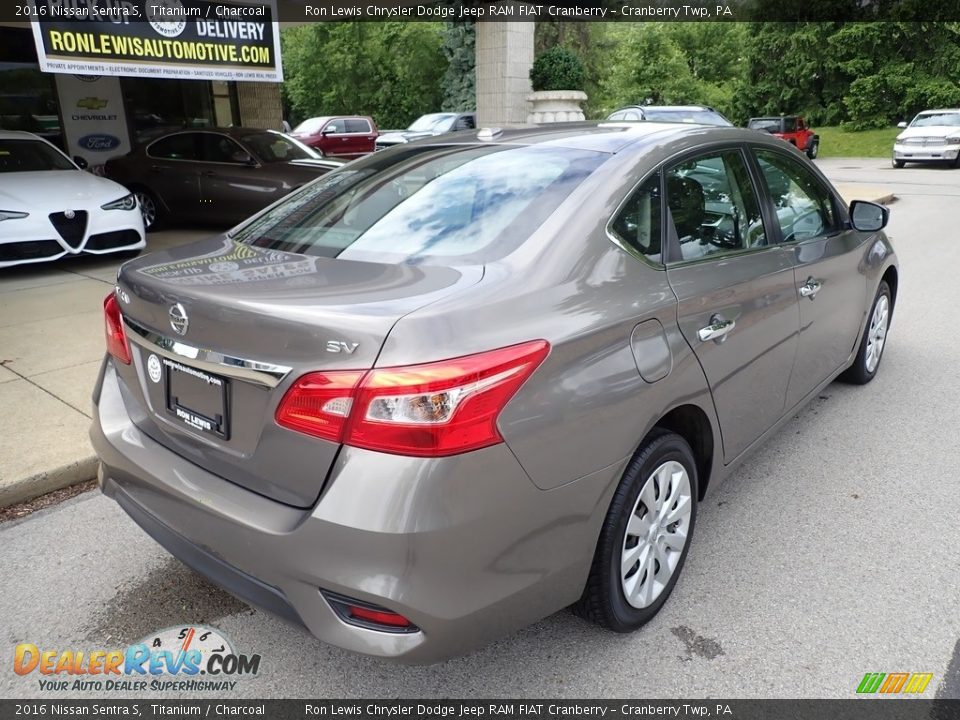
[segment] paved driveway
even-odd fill
[[[236,692],[247,697],[464,697],[533,696],[604,697],[851,697],[864,672],[933,672],[927,696],[960,697],[957,654],[960,635],[960,517],[956,473],[960,458],[956,426],[960,401],[960,338],[951,328],[960,300],[960,253],[954,210],[960,202],[960,171],[892,169],[884,161],[823,161],[829,175],[853,184],[891,185],[897,194],[890,230],[902,261],[900,296],[881,373],[868,388],[832,385],[751,458],[703,506],[685,573],[661,615],[639,633],[626,636],[607,634],[563,611],[469,656],[434,667],[410,668],[357,656],[326,646],[258,611],[251,610],[193,575],[147,538],[110,502],[93,493],[17,522],[0,525],[0,574],[6,584],[0,600],[6,668],[16,642],[28,641],[51,648],[109,649],[174,624],[208,622],[228,632],[240,650],[263,655],[262,674],[239,684]],[[0,672],[0,697],[41,696],[36,680]],[[50,326],[48,341],[57,342],[57,325]]]

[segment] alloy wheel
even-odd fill
[[[689,535],[692,503],[690,478],[684,466],[677,461],[668,461],[659,466],[649,477],[641,490],[627,524],[622,548],[620,578],[624,597],[631,606],[641,609],[650,606],[664,591],[679,563]]]
[[[880,295],[874,308],[869,325],[865,363],[866,368],[869,373],[874,373],[879,363],[884,346],[889,323],[889,301],[886,295]]]
[[[156,221],[157,215],[157,210],[155,202],[150,195],[142,191],[137,191],[135,195],[142,214],[145,229],[152,227]]]

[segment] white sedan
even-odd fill
[[[950,162],[960,167],[960,109],[941,109],[920,112],[909,124],[901,123],[897,126],[903,130],[895,139],[892,157],[892,166],[901,169],[908,162]]]
[[[67,255],[136,252],[146,246],[143,222],[135,197],[119,184],[84,171],[52,144],[30,133],[0,131],[0,268],[19,264],[55,260]]]

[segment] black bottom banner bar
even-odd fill
[[[541,700],[186,700],[0,700],[0,718],[136,717],[148,720],[184,717],[213,718],[267,718],[271,720],[294,720],[318,718],[358,718],[362,720],[430,719],[487,718],[551,720],[578,718],[607,718],[639,720],[646,718],[714,718],[734,720],[960,720],[960,699],[934,700],[899,697],[840,700]]]

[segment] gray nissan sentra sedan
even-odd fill
[[[92,439],[101,460],[100,485],[137,524],[182,561],[241,598],[300,624],[322,640],[353,651],[427,663],[462,653],[567,606],[618,633],[634,630],[652,618],[670,596],[691,545],[699,502],[746,455],[836,377],[867,384],[878,370],[897,295],[898,271],[882,206],[856,201],[848,207],[805,156],[781,141],[749,130],[676,124],[562,126],[506,131],[489,129],[435,138],[371,155],[320,178],[222,236],[128,261],[104,304],[108,352],[96,388]]]

